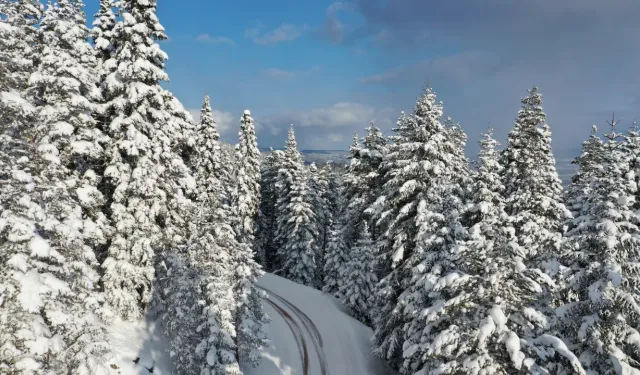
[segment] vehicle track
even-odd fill
[[[309,334],[311,338],[319,361],[321,373],[323,375],[328,375],[329,373],[323,346],[323,339],[317,327],[309,317],[301,310],[286,299],[264,287],[257,286],[270,296],[272,296],[285,305],[293,312],[303,325]]]
[[[303,375],[309,375],[309,358],[308,351],[305,338],[303,333],[297,321],[285,310],[269,299],[264,297],[265,302],[267,302],[280,315],[281,315],[291,331],[298,347],[303,366]]]

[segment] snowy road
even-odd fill
[[[333,297],[317,290],[300,285],[267,273],[258,283],[269,295],[264,303],[265,309],[272,319],[268,327],[271,342],[263,351],[263,362],[258,368],[243,368],[245,375],[388,375],[395,374],[385,363],[373,357],[370,352],[369,341],[372,334],[371,329],[350,317],[343,306]]]
[[[328,375],[325,354],[323,348],[323,342],[321,334],[315,325],[306,314],[284,298],[265,288],[261,287],[268,295],[266,302],[270,304],[287,322],[292,331],[297,331],[294,335],[300,350],[303,366],[303,375],[309,375],[309,358],[308,349],[306,345],[305,335],[313,344],[316,356],[313,361],[317,361],[321,375]],[[306,334],[300,329],[300,325],[304,326]],[[286,311],[287,309],[292,313],[294,317]],[[296,339],[299,335],[300,340]],[[272,302],[275,299],[277,303]]]

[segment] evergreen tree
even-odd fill
[[[297,145],[293,128],[290,128],[288,137],[283,168],[279,171],[277,186],[279,192],[278,205],[278,222],[276,238],[279,264],[279,273],[284,277],[301,284],[313,287],[317,287],[317,241],[318,235],[313,224],[315,219],[313,209],[309,202],[307,178],[300,153],[297,149]]]
[[[367,324],[370,322],[372,303],[374,299],[375,285],[377,282],[373,267],[374,263],[373,242],[369,233],[368,225],[365,223],[356,245],[350,250],[350,258],[344,269],[342,277],[345,280],[339,291],[341,299],[345,305],[352,309],[355,318]]]
[[[501,193],[503,189],[499,176],[501,169],[495,148],[497,144],[489,131],[482,139],[471,203],[465,215],[470,225],[468,232],[459,225],[461,217],[455,212],[463,207],[450,198],[446,201],[443,211],[448,228],[440,242],[443,247],[427,253],[425,260],[433,264],[430,272],[420,276],[414,275],[415,284],[404,311],[413,312],[413,319],[409,326],[403,354],[405,360],[401,369],[406,373],[429,373],[433,372],[470,374],[561,373],[572,368],[577,373],[584,373],[577,359],[558,338],[545,334],[549,327],[548,318],[530,306],[536,295],[531,292],[541,288],[536,280],[541,271],[525,267],[514,243],[514,231],[504,210],[505,205]],[[416,310],[416,301],[424,300],[421,308]],[[559,358],[553,358],[555,352],[560,354]]]
[[[254,239],[254,227],[255,221],[258,211],[258,206],[260,198],[260,163],[261,155],[257,145],[257,141],[254,122],[248,110],[245,110],[241,121],[241,129],[239,135],[238,159],[240,162],[239,169],[237,173],[237,187],[238,191],[234,208],[236,211],[236,218],[238,221],[236,225],[236,232],[239,237],[239,241],[252,247]]]
[[[67,184],[74,187],[74,194],[83,209],[83,214],[87,217],[83,230],[87,246],[92,250],[103,251],[110,229],[107,218],[102,211],[105,200],[98,188],[104,162],[104,146],[109,140],[97,127],[92,115],[100,95],[95,77],[96,63],[91,47],[86,41],[90,30],[85,26],[86,18],[82,8],[84,4],[79,0],[59,0],[54,6],[50,5],[40,26],[44,45],[40,64],[30,79],[29,93],[38,108],[39,118],[38,133],[43,137],[40,141],[55,146],[55,158],[59,160],[62,167],[60,179],[68,179]]]
[[[250,362],[254,365],[258,365],[260,358],[259,350],[266,342],[266,335],[262,326],[266,321],[266,317],[262,309],[261,298],[263,294],[256,286],[257,279],[264,274],[254,258],[254,228],[260,197],[260,152],[258,148],[254,122],[249,111],[245,109],[241,122],[237,152],[237,158],[239,162],[236,178],[236,185],[233,204],[234,230],[237,237],[238,245],[231,254],[234,271],[234,291],[236,298],[237,308],[235,317],[239,358]]]
[[[220,141],[220,137],[212,113],[209,96],[205,96],[202,107],[199,125],[196,130],[196,156],[191,161],[190,165],[197,183],[197,189],[196,200],[202,204],[206,219],[210,219],[216,207],[220,206],[224,199],[224,192],[221,180],[222,168],[222,159]]]
[[[360,152],[361,148],[358,135],[354,133],[352,145],[350,147],[350,163],[342,181],[339,198],[340,202],[344,204],[338,217],[333,224],[334,225],[329,234],[329,241],[324,255],[323,278],[323,291],[333,294],[337,293],[342,285],[341,275],[344,267],[347,263],[349,259],[349,250],[357,239],[358,227],[361,223],[360,209],[363,202],[358,196],[359,188],[361,185],[360,175],[352,172],[357,169],[360,163]]]
[[[505,166],[502,175],[505,187],[504,195],[506,199],[506,213],[513,217],[518,245],[529,253],[526,259],[542,259],[559,251],[562,243],[563,223],[568,212],[563,204],[563,194],[562,185],[557,173],[551,147],[551,135],[542,106],[542,96],[534,86],[528,96],[522,99],[522,107],[517,116],[514,129],[509,133],[507,146],[503,153],[501,164]]]
[[[116,17],[113,10],[114,8],[114,4],[113,0],[100,0],[98,12],[94,16],[93,27],[91,31],[91,36],[93,40],[95,53],[97,59],[100,64],[110,60],[116,49],[116,41],[114,31],[116,23]],[[100,72],[100,80],[105,79],[107,70]]]
[[[580,223],[568,235],[572,248],[566,254],[571,265],[577,271],[567,280],[568,288],[563,294],[565,305],[557,309],[559,319],[558,328],[567,341],[579,355],[580,360],[590,374],[611,374],[632,373],[640,371],[640,359],[637,346],[638,298],[636,291],[638,287],[638,273],[635,265],[640,241],[637,214],[633,209],[637,187],[626,152],[618,136],[613,130],[607,137],[602,152],[598,152],[597,165],[590,173],[589,195],[585,199],[580,217],[574,219]]]
[[[102,264],[104,270],[103,281],[106,300],[123,318],[132,319],[140,317],[150,300],[154,275],[154,261],[157,253],[161,253],[165,240],[163,230],[167,228],[167,204],[177,195],[182,195],[174,189],[183,183],[174,174],[186,172],[182,160],[172,147],[170,136],[164,126],[171,128],[172,114],[166,112],[166,95],[159,83],[168,79],[164,69],[164,61],[168,58],[155,42],[166,39],[163,28],[156,17],[156,0],[125,0],[121,2],[122,18],[114,27],[117,48],[105,64],[116,67],[107,76],[102,86],[106,102],[103,114],[109,123],[108,129],[112,140],[106,151],[105,181],[108,186],[109,215],[115,226],[115,232],[108,250],[108,256]],[[146,69],[136,69],[141,63]]]
[[[279,150],[272,150],[261,163],[261,181],[259,213],[256,228],[256,253],[261,264],[266,270],[271,271],[275,270],[277,248],[274,245],[274,241],[278,216],[277,207],[278,191],[276,187],[278,172],[284,160],[284,153]]]
[[[314,221],[313,225],[318,236],[315,240],[318,252],[316,256],[317,268],[316,276],[318,277],[317,285],[323,285],[323,270],[324,256],[327,246],[329,236],[330,222],[331,219],[327,204],[328,184],[326,170],[323,168],[318,168],[314,163],[309,166],[308,174],[309,172],[309,199],[314,215]]]
[[[455,191],[447,190],[451,183],[451,167],[447,165],[451,159],[451,147],[445,129],[440,122],[442,108],[431,89],[427,88],[417,101],[412,116],[401,116],[387,156],[380,167],[387,171],[382,195],[371,210],[379,215],[378,225],[384,225],[386,229],[382,258],[387,259],[389,272],[380,282],[377,289],[378,307],[374,322],[374,354],[388,361],[398,369],[402,360],[402,347],[405,334],[403,327],[410,322],[410,313],[406,307],[410,301],[417,309],[424,303],[419,295],[416,302],[407,300],[412,285],[418,286],[418,282],[424,282],[423,278],[412,281],[412,268],[426,262],[420,269],[426,273],[442,268],[441,272],[446,274],[449,266],[442,263],[448,260],[445,254],[454,243],[445,243],[446,232],[441,234],[447,224],[444,212],[444,198],[450,195],[453,202]],[[449,215],[455,222],[456,216],[452,211]],[[459,240],[451,235],[450,240]]]
[[[344,281],[341,277],[341,272],[350,259],[347,245],[344,242],[344,236],[341,230],[344,226],[342,217],[339,217],[334,226],[329,233],[329,241],[324,255],[323,274],[323,291],[332,294],[337,294],[342,286]]]
[[[235,375],[241,375],[238,362],[236,341],[236,332],[233,315],[236,308],[233,293],[233,277],[231,268],[232,260],[230,254],[238,244],[231,226],[225,222],[224,216],[229,214],[222,208],[216,208],[212,214],[210,209],[199,208],[194,214],[190,229],[191,236],[187,242],[187,252],[179,253],[169,253],[165,258],[169,276],[164,288],[166,305],[165,332],[171,344],[170,354],[173,360],[175,374],[192,374],[197,373]]]
[[[0,368],[27,374],[38,373],[72,373],[85,374],[107,372],[103,366],[109,347],[105,340],[106,332],[97,314],[106,313],[102,306],[102,297],[98,292],[97,261],[92,247],[104,241],[103,227],[86,215],[97,212],[93,209],[99,202],[99,196],[91,188],[96,179],[89,161],[93,155],[90,118],[84,117],[89,103],[84,94],[92,88],[83,66],[74,65],[91,55],[83,45],[86,31],[80,2],[61,1],[48,7],[41,29],[46,45],[39,70],[31,75],[30,98],[35,96],[36,108],[27,103],[16,94],[6,101],[9,114],[15,116],[3,135],[12,139],[8,146],[17,146],[10,157],[22,156],[3,165],[2,198],[3,203],[0,228],[2,263],[0,286],[0,348]],[[34,3],[12,3],[18,13],[13,16],[27,15],[30,19],[39,8]],[[16,85],[9,90],[21,90],[26,83],[16,70],[7,85]],[[28,60],[28,50],[21,50],[23,60]],[[39,123],[36,127],[29,126],[24,120]],[[59,55],[66,56],[68,61],[58,60]]]
[[[604,150],[602,141],[597,132],[597,127],[593,125],[590,137],[582,144],[582,154],[573,160],[572,164],[576,165],[578,169],[572,177],[571,182],[566,190],[565,199],[568,208],[576,220],[567,220],[568,232],[571,232],[581,225],[579,221],[582,216],[588,212],[589,208],[588,203],[588,199],[591,193],[591,184],[595,173],[602,167],[601,162]]]
[[[234,282],[232,253],[238,250],[239,245],[231,226],[229,207],[223,204],[222,187],[217,177],[221,169],[219,136],[212,118],[208,97],[203,102],[200,124],[197,129],[197,140],[194,156],[189,160],[197,185],[196,202],[198,207],[189,212],[188,237],[184,251],[168,253],[165,257],[166,270],[162,281],[166,308],[165,321],[165,332],[171,343],[171,351],[176,373],[181,374],[206,373],[213,374],[240,374],[237,353],[235,320],[236,300],[233,294]]]
[[[34,26],[40,22],[42,15],[42,4],[36,0],[23,0],[19,1],[9,0],[0,0],[0,22],[2,26],[0,30],[0,73],[2,90],[6,92],[22,93],[27,87],[30,76],[37,66],[39,50],[41,46],[39,32]]]

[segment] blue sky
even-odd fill
[[[388,133],[402,109],[409,112],[427,77],[444,104],[445,113],[461,123],[469,135],[468,155],[473,156],[477,150],[475,142],[490,122],[503,142],[519,107],[519,100],[533,84],[538,85],[545,98],[545,107],[554,136],[554,150],[561,168],[566,170],[567,160],[576,154],[593,124],[604,125],[614,110],[625,129],[640,113],[640,21],[640,0],[542,0],[525,2],[509,0],[357,0],[341,2],[328,1],[258,0],[221,1],[201,0],[158,0],[158,15],[171,40],[161,44],[169,56],[167,67],[171,81],[168,86],[187,108],[197,110],[205,93],[210,94],[225,140],[234,142],[241,111],[250,108],[258,126],[259,143],[263,147],[282,147],[289,124],[295,124],[300,147],[304,149],[347,149],[354,130],[362,130],[373,119]],[[97,8],[97,0],[87,0],[87,14],[92,15]]]

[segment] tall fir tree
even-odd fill
[[[238,153],[238,160],[240,160],[239,169],[237,173],[237,192],[234,207],[237,222],[235,231],[239,237],[239,241],[247,244],[253,247],[254,235],[254,226],[258,211],[258,207],[260,199],[260,163],[261,155],[258,148],[254,122],[249,110],[245,110],[241,120],[241,126],[239,134]]]
[[[3,113],[3,135],[14,139],[6,145],[14,148],[12,157],[24,154],[2,167],[8,178],[4,178],[1,190],[3,206],[0,222],[0,235],[3,239],[0,301],[0,345],[3,349],[0,358],[0,368],[25,374],[46,373],[105,373],[104,360],[109,347],[105,340],[106,334],[96,312],[102,311],[102,299],[97,290],[98,278],[97,263],[92,246],[104,239],[99,227],[86,216],[95,200],[84,184],[95,179],[88,171],[92,143],[83,138],[92,127],[85,122],[90,120],[83,111],[87,104],[82,85],[73,74],[77,68],[82,81],[82,67],[73,66],[83,58],[84,15],[81,10],[82,3],[62,1],[49,6],[40,29],[47,45],[39,70],[31,74],[29,94],[22,92],[26,87],[26,73],[30,72],[32,54],[37,45],[34,41],[35,30],[28,31],[40,9],[38,4],[24,1],[1,5],[3,12],[13,8],[14,13],[6,18],[16,34],[25,38],[2,53],[22,55],[18,65],[11,67],[11,79],[3,82]],[[19,96],[34,98],[35,86],[47,95],[35,98],[36,109]],[[61,54],[72,52],[66,65],[55,56],[55,50]],[[74,152],[67,153],[65,141],[71,139]],[[15,117],[4,127],[7,114]],[[46,107],[58,101],[62,102],[60,107]],[[25,120],[40,124],[36,127],[28,126]],[[48,69],[51,76],[45,78],[41,74]],[[60,84],[68,78],[69,84]]]
[[[93,27],[91,31],[91,37],[93,41],[96,58],[100,64],[109,60],[116,49],[116,41],[114,31],[116,23],[116,16],[114,12],[115,5],[113,0],[100,0],[98,12],[94,16]],[[106,70],[100,72],[101,74],[100,79],[105,79]]]
[[[365,223],[362,227],[362,233],[358,236],[358,240],[350,252],[350,257],[348,262],[344,267],[342,277],[344,281],[338,292],[343,303],[352,310],[355,318],[369,325],[373,306],[375,287],[377,280],[374,270],[374,249],[373,242],[370,235],[368,225]]]
[[[408,117],[401,115],[387,156],[381,166],[386,172],[382,195],[376,201],[371,210],[378,218],[377,226],[383,225],[386,230],[382,257],[388,262],[388,273],[381,279],[376,292],[379,306],[374,321],[373,353],[389,362],[398,369],[402,362],[402,347],[405,336],[405,324],[411,323],[405,311],[413,283],[411,269],[432,257],[432,263],[423,268],[423,272],[429,272],[437,266],[444,267],[440,262],[439,255],[448,250],[442,234],[437,233],[445,227],[444,197],[455,192],[445,190],[451,185],[451,170],[448,164],[451,159],[451,150],[445,149],[446,131],[440,122],[442,108],[431,88],[426,88],[415,104],[413,114]],[[421,302],[417,300],[414,304],[418,308]]]
[[[406,373],[427,373],[434,372],[470,374],[478,373],[497,374],[531,373],[535,374],[562,373],[567,370],[583,373],[576,356],[571,353],[559,338],[544,334],[549,327],[548,318],[530,306],[536,295],[532,291],[540,288],[536,280],[540,271],[527,269],[522,262],[522,254],[515,253],[513,229],[504,210],[505,204],[501,194],[503,187],[499,178],[501,169],[495,148],[497,144],[489,131],[480,142],[481,148],[478,160],[478,170],[472,190],[472,199],[464,214],[470,227],[467,231],[460,226],[461,217],[455,213],[464,207],[448,198],[442,211],[448,223],[441,233],[445,254],[435,255],[443,250],[436,247],[426,255],[423,267],[434,263],[429,274],[413,277],[416,282],[405,309],[415,316],[409,326],[403,349],[404,362],[401,369]],[[456,175],[450,177],[457,186]],[[461,195],[464,189],[456,188]],[[451,141],[452,149],[458,147]],[[561,354],[553,359],[555,352]],[[424,303],[416,305],[422,299]]]
[[[196,180],[197,191],[195,195],[197,207],[190,211],[185,252],[172,252],[165,256],[167,269],[162,276],[167,279],[162,281],[166,308],[165,332],[171,343],[171,354],[177,374],[207,373],[214,374],[240,374],[236,342],[237,338],[234,315],[236,311],[236,300],[234,296],[233,254],[240,246],[231,225],[229,206],[223,204],[222,186],[217,177],[221,169],[219,136],[210,108],[209,98],[205,96],[199,125],[196,130],[197,139],[194,154],[190,159],[190,165]]]
[[[578,229],[583,223],[580,222],[580,217],[589,217],[584,215],[589,211],[589,197],[591,193],[591,184],[594,176],[598,169],[602,167],[601,161],[603,157],[604,148],[602,140],[598,134],[595,124],[592,128],[590,137],[582,144],[582,151],[581,155],[575,158],[571,163],[577,166],[577,172],[572,176],[570,184],[567,187],[565,193],[565,201],[568,209],[576,220],[571,219],[567,221],[567,231],[570,232]]]
[[[301,284],[317,288],[317,263],[318,245],[316,241],[318,236],[314,223],[314,215],[313,208],[309,201],[308,182],[301,156],[298,150],[293,127],[289,131],[286,147],[284,164],[279,172],[277,186],[279,192],[278,205],[278,221],[276,238],[279,264],[278,273],[284,277]]]
[[[175,176],[186,172],[181,158],[172,147],[170,133],[165,127],[172,128],[173,114],[167,112],[165,92],[158,83],[169,80],[163,65],[168,56],[161,50],[156,41],[167,39],[156,15],[156,0],[125,0],[120,2],[122,17],[114,27],[116,49],[105,65],[114,67],[113,71],[109,71],[102,85],[105,104],[102,114],[108,123],[109,134],[112,140],[106,150],[106,169],[104,174],[109,207],[108,213],[115,226],[115,232],[109,247],[107,256],[102,265],[104,274],[102,279],[107,302],[125,319],[135,319],[141,316],[150,302],[156,256],[162,252],[166,239],[163,232],[167,227],[167,205],[176,197],[183,194],[175,189],[185,183],[190,184],[188,176]],[[144,64],[145,69],[136,69],[140,64]]]
[[[256,228],[256,243],[255,247],[257,256],[263,267],[268,271],[273,271],[277,262],[276,257],[277,250],[274,243],[276,232],[278,212],[277,207],[278,191],[276,187],[277,178],[280,167],[283,163],[285,155],[282,151],[272,149],[269,154],[265,157],[261,165],[261,197],[258,218]]]
[[[260,197],[260,161],[261,155],[258,148],[254,122],[249,110],[245,110],[241,119],[241,126],[239,134],[239,143],[237,147],[237,158],[239,162],[233,198],[233,217],[234,231],[237,237],[238,247],[231,253],[234,276],[234,290],[237,306],[235,317],[239,358],[257,365],[260,360],[259,350],[266,342],[266,334],[263,326],[267,320],[262,308],[261,299],[263,292],[256,287],[257,279],[264,273],[255,259],[254,252],[254,244],[255,238],[254,227],[257,216]]]
[[[597,165],[590,173],[589,193],[583,202],[580,216],[571,221],[580,223],[567,234],[570,247],[566,253],[568,262],[575,271],[567,281],[567,288],[563,294],[565,304],[557,309],[558,329],[564,336],[566,341],[579,355],[580,360],[589,374],[610,374],[633,373],[640,371],[640,360],[637,343],[638,299],[636,291],[639,280],[636,263],[640,238],[637,214],[633,208],[637,186],[627,152],[620,141],[620,135],[613,129],[598,152]]]
[[[317,234],[315,241],[317,243],[316,266],[317,270],[316,274],[318,287],[323,285],[323,276],[324,256],[328,243],[330,224],[331,219],[327,200],[328,188],[327,171],[323,168],[318,168],[314,162],[309,167],[308,174],[309,198],[314,214],[314,221],[313,225]]]
[[[224,193],[221,179],[222,169],[222,154],[220,142],[220,136],[218,131],[216,122],[214,121],[209,96],[205,96],[200,113],[200,120],[199,125],[196,130],[196,155],[189,164],[197,183],[197,188],[196,201],[200,202],[204,205],[205,217],[210,218],[215,208],[221,205],[224,199]]]
[[[563,203],[563,189],[555,165],[555,161],[551,148],[551,134],[542,105],[542,97],[537,88],[529,89],[529,95],[521,100],[522,106],[515,121],[514,129],[509,133],[507,146],[502,155],[501,163],[504,167],[502,178],[505,186],[506,212],[513,217],[518,245],[530,253],[526,258],[540,260],[559,251],[562,244],[563,225],[568,212]]]
[[[350,162],[348,168],[344,174],[339,193],[340,193],[339,200],[345,206],[340,209],[340,213],[334,223],[329,234],[329,239],[323,261],[323,290],[327,293],[335,294],[340,290],[342,283],[341,272],[349,260],[349,250],[357,238],[358,225],[361,225],[359,211],[362,206],[363,201],[357,196],[361,185],[361,175],[352,172],[357,169],[360,164],[360,153],[361,147],[359,138],[357,133],[354,133],[353,140],[349,150],[350,152]]]

